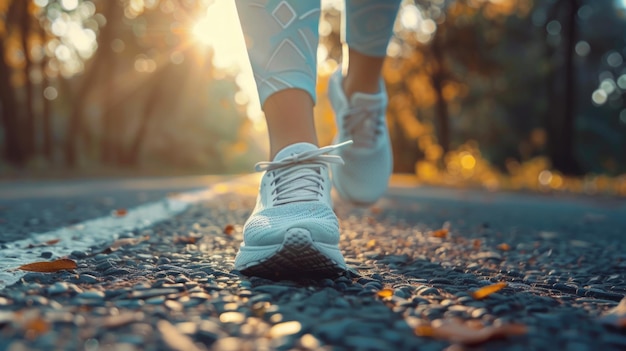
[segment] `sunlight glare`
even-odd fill
[[[263,118],[255,83],[237,13],[235,3],[231,1],[214,1],[207,9],[206,15],[200,19],[192,28],[192,33],[198,44],[212,47],[214,51],[213,63],[217,68],[226,69],[234,68],[240,72],[236,82],[248,98],[249,102],[247,109],[248,117],[255,122],[260,122]],[[242,101],[244,97],[240,96],[238,100]]]

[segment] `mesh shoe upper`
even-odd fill
[[[335,142],[341,142],[345,140],[355,140],[353,144],[336,152],[346,163],[346,167],[335,167],[331,165],[333,182],[338,192],[344,199],[358,203],[368,204],[374,202],[383,195],[387,188],[392,169],[392,158],[390,142],[386,124],[385,116],[387,104],[387,95],[384,86],[381,82],[380,92],[375,94],[354,93],[349,102],[343,90],[341,70],[337,70],[330,78],[329,89],[329,97],[335,114],[338,130]]]
[[[343,164],[341,157],[327,154],[339,146],[332,146],[319,149],[314,145],[306,143],[296,143],[280,151],[272,162],[262,162],[257,165],[257,170],[266,170],[262,178],[259,195],[255,209],[244,226],[244,246],[263,246],[280,244],[286,231],[292,228],[302,228],[308,230],[311,234],[313,241],[336,245],[339,240],[339,226],[337,218],[332,209],[330,194],[331,185],[328,173],[328,163]]]

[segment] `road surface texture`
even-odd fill
[[[626,205],[622,200],[560,195],[534,195],[393,185],[384,198],[369,208],[358,208],[337,199],[334,206],[342,225],[341,246],[351,270],[337,279],[278,281],[243,276],[233,269],[233,261],[242,238],[241,227],[254,205],[258,176],[234,179],[200,178],[2,184],[0,190],[0,350],[487,350],[626,350],[626,306],[618,305],[626,293]],[[75,269],[50,273],[17,271],[22,264],[68,258],[78,263]],[[171,193],[209,188],[189,196]],[[150,217],[150,221],[133,222],[133,216]],[[494,286],[502,289],[489,294],[484,288]]]

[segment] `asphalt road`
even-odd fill
[[[99,179],[55,181],[8,181],[0,182],[0,243],[23,239],[35,233],[42,233],[95,218],[107,216],[113,211],[120,209],[128,209],[164,198],[169,194],[201,190],[216,182],[231,178],[226,176],[193,176],[187,177],[111,179]]]
[[[233,268],[233,258],[242,237],[241,228],[254,203],[255,178],[246,178],[233,187],[218,182],[233,177],[195,177],[0,184],[0,240],[16,253],[15,260],[30,247],[10,245],[17,240],[100,217],[111,218],[111,211],[129,208],[129,214],[112,222],[128,220],[137,206],[156,201],[174,192],[199,190],[209,185],[218,190],[199,198],[185,210],[136,232],[125,230],[116,233],[134,242],[110,253],[105,242],[87,246],[69,256],[79,263],[75,272],[27,273],[19,282],[0,291],[0,349],[91,349],[95,346],[150,350],[173,349],[298,349],[377,350],[400,349],[440,350],[455,344],[450,350],[466,349],[473,331],[459,332],[458,319],[494,329],[511,323],[524,325],[525,335],[479,343],[484,350],[625,350],[626,311],[610,315],[626,294],[626,203],[621,199],[567,195],[507,193],[411,186],[394,183],[384,198],[370,208],[357,208],[336,198],[335,207],[343,229],[340,245],[353,272],[333,280],[294,282],[276,282],[239,275]],[[506,288],[485,298],[474,298],[473,292],[497,282],[506,282]],[[59,258],[53,247],[68,244],[63,241],[49,248],[48,258]],[[177,237],[195,238],[191,245]]]

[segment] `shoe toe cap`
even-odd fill
[[[246,245],[253,246],[264,246],[282,244],[285,234],[289,229],[298,228],[305,229],[311,233],[313,241],[331,244],[337,244],[339,240],[339,224],[336,216],[330,207],[324,204],[318,203],[293,203],[279,206],[262,210],[251,216],[244,226],[244,241]]]

